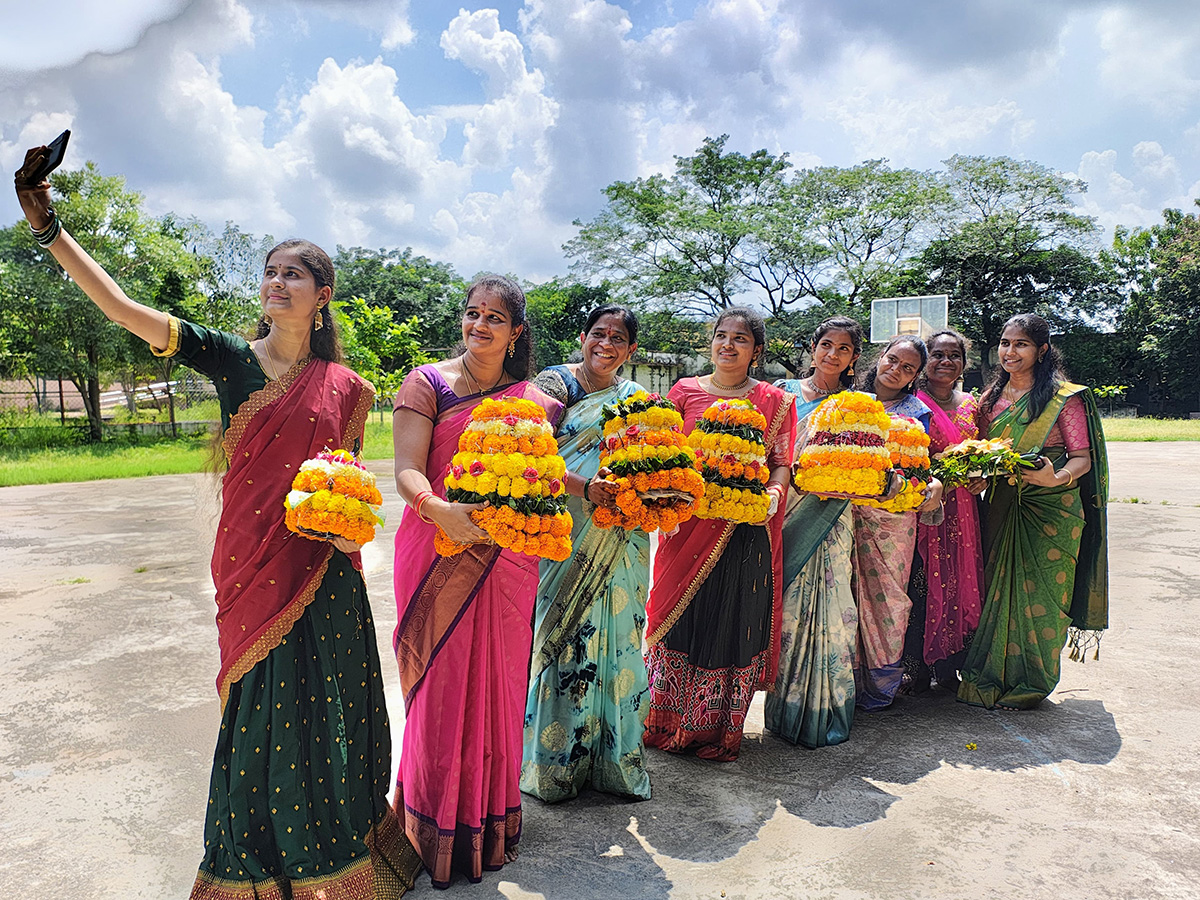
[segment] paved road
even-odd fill
[[[454,893],[477,898],[829,898],[835,900],[954,898],[1195,898],[1200,896],[1200,715],[1195,678],[1200,638],[1200,444],[1111,444],[1114,499],[1111,509],[1113,623],[1098,663],[1067,664],[1059,691],[1038,711],[1016,714],[973,710],[942,694],[902,700],[884,713],[859,716],[850,743],[814,752],[761,735],[761,703],[755,707],[741,760],[722,765],[650,752],[655,799],[634,805],[594,794],[555,808],[528,800],[522,859],[476,886],[457,885]],[[200,476],[169,476],[116,482],[0,489],[0,543],[6,563],[0,571],[0,684],[0,896],[19,898],[185,898],[200,856],[203,810],[218,711],[213,682],[217,665],[207,561],[215,514],[215,485]],[[390,585],[390,544],[385,541],[365,554],[381,646],[388,647],[395,618]],[[386,666],[394,713],[401,709],[393,667]],[[426,879],[413,896],[435,896]]]

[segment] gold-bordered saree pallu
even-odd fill
[[[373,624],[358,559],[287,531],[282,502],[301,463],[326,447],[352,447],[360,440],[374,390],[348,369],[319,359],[300,363],[279,380],[250,395],[232,418],[223,443],[230,466],[223,483],[223,505],[212,564],[222,665],[217,684],[223,707],[205,826],[206,853],[191,896],[200,900],[292,900],[397,898],[410,887],[419,863],[387,801],[390,770],[390,739]]]
[[[694,518],[682,524],[676,533],[662,540],[656,557],[647,612],[647,667],[651,690],[650,711],[646,721],[645,744],[673,752],[695,751],[698,757],[721,761],[738,758],[746,713],[754,691],[774,687],[779,662],[782,613],[782,514],[776,514],[765,526]],[[796,413],[792,395],[762,381],[747,395],[768,421],[765,437],[769,466],[790,465],[796,426]],[[687,431],[715,398],[698,387],[695,379],[683,379],[668,395],[684,415]]]
[[[404,742],[394,801],[408,835],[430,873],[434,887],[447,887],[456,869],[473,882],[504,865],[506,851],[515,851],[521,831],[520,773],[523,723],[539,559],[480,543],[453,557],[438,557],[433,546],[435,527],[421,521],[408,507],[397,530],[394,578],[398,609],[395,647],[406,708]],[[438,496],[444,495],[444,474],[479,397],[458,398],[442,393],[449,398],[440,405],[425,471]],[[546,407],[551,423],[557,419],[562,406],[525,381],[491,396],[530,399]]]
[[[1070,487],[1000,484],[989,488],[985,525],[985,591],[979,627],[964,664],[959,700],[984,707],[1033,708],[1052,692],[1060,677],[1061,651],[1069,639],[1072,657],[1082,660],[1090,649],[1098,656],[1100,632],[1107,627],[1108,611],[1106,506],[1108,493],[1108,473],[1104,437],[1094,397],[1088,388],[1064,383],[1037,420],[1023,425],[1027,395],[996,415],[990,426],[989,437],[1011,437],[1015,448],[1022,453],[1041,452],[1059,469],[1067,461],[1065,448],[1043,446],[1068,399],[1079,395],[1086,411],[1092,470]]]

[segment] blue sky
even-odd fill
[[[567,271],[561,245],[576,233],[571,220],[595,215],[606,183],[669,170],[674,156],[692,153],[706,135],[729,134],[731,149],[788,152],[796,165],[848,165],[883,156],[894,165],[933,168],[953,153],[1017,156],[1078,175],[1090,184],[1078,205],[1105,228],[1153,224],[1165,206],[1191,208],[1200,188],[1200,21],[1187,1],[909,0],[531,0],[493,4],[362,0],[58,0],[36,32],[25,26],[0,29],[0,164],[15,170],[25,147],[73,127],[69,166],[91,159],[144,194],[150,212],[197,216],[217,227],[230,219],[253,233],[309,237],[325,245],[408,246],[468,273],[491,268],[539,281]],[[19,216],[12,198],[0,211],[2,223]]]

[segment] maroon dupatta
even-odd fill
[[[279,645],[316,594],[333,551],[332,544],[304,538],[287,530],[283,501],[301,464],[326,447],[352,449],[361,439],[366,418],[374,399],[374,388],[347,367],[311,357],[296,364],[286,374],[250,395],[233,417],[222,441],[229,466],[222,485],[222,508],[211,566],[215,586],[221,667],[217,683],[222,705],[227,701],[230,687]],[[357,552],[350,557],[356,568],[362,568]]]

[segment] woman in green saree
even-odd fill
[[[643,766],[643,728],[649,701],[646,671],[641,649],[649,576],[649,535],[642,530],[600,529],[591,522],[591,507],[582,500],[612,504],[605,482],[597,479],[603,428],[602,407],[642,390],[635,382],[618,378],[617,372],[636,349],[637,321],[632,312],[620,306],[602,306],[591,313],[580,336],[583,354],[581,363],[547,368],[533,382],[568,407],[558,431],[559,448],[569,470],[570,508],[574,520],[572,556],[562,562],[542,561],[536,607],[530,683],[526,710],[520,790],[552,803],[576,796],[583,787],[641,799],[650,798],[650,780]]]
[[[1000,364],[980,402],[980,430],[992,438],[1010,438],[1016,451],[1037,455],[1041,467],[1025,471],[1016,485],[975,481],[969,486],[976,495],[987,487],[987,508],[984,517],[985,590],[980,624],[964,664],[958,700],[987,708],[1033,709],[1053,691],[1059,679],[1061,650],[1069,640],[1072,658],[1082,660],[1090,649],[1098,656],[1100,632],[1108,626],[1106,506],[1108,477],[1104,437],[1091,389],[1065,381],[1056,349],[1051,346],[1048,322],[1034,314],[1012,316],[1003,329],[999,347]]]

